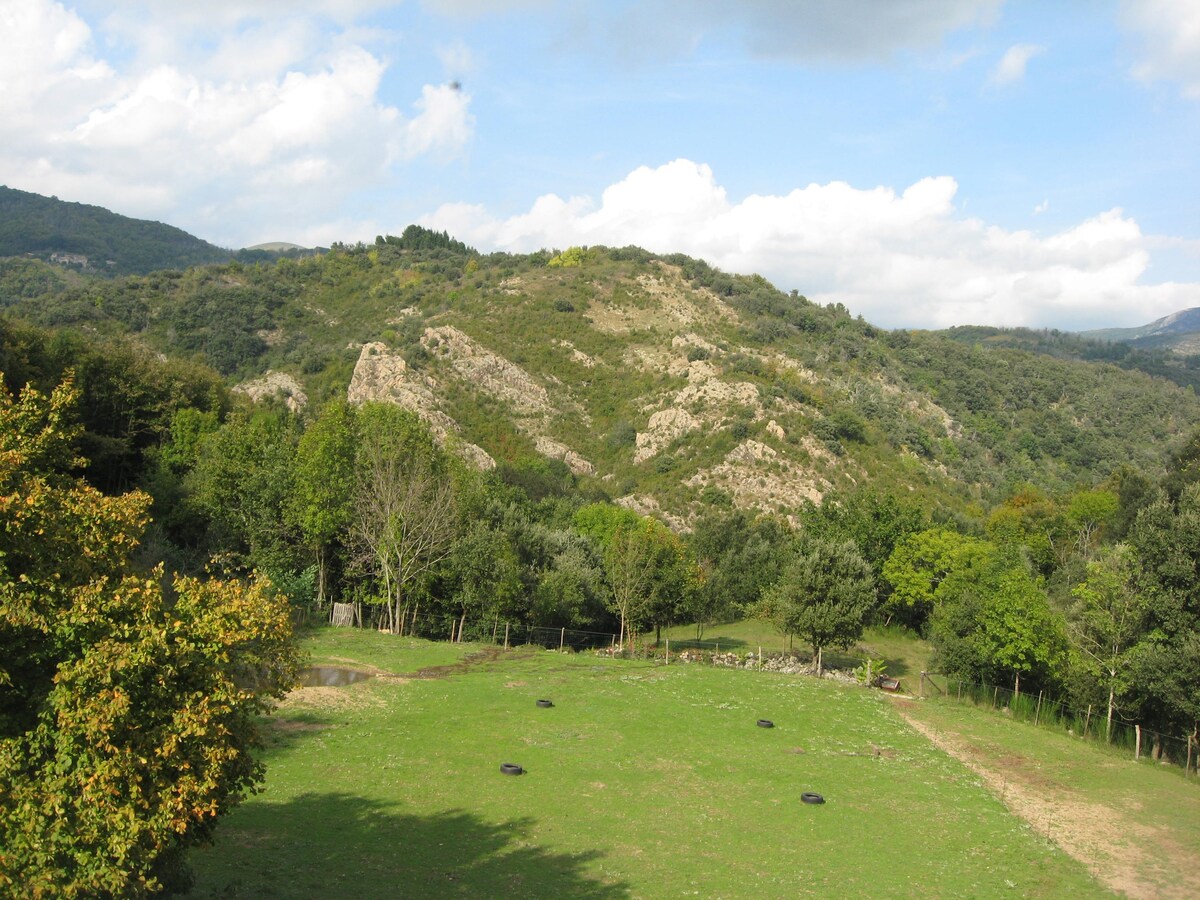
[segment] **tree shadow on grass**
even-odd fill
[[[398,812],[395,806],[346,793],[308,794],[285,803],[249,802],[221,826],[214,846],[195,851],[189,860],[197,877],[190,898],[289,897],[562,897],[614,900],[631,896],[628,884],[618,881],[600,881],[587,872],[589,864],[605,855],[597,850],[576,854],[554,852],[527,842],[536,820],[523,818],[495,825],[463,809],[425,816]]]

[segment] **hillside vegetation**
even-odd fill
[[[232,254],[170,225],[122,216],[101,207],[64,201],[6,187],[0,185],[0,256],[29,256],[44,260],[63,255],[62,264],[78,270],[111,274],[145,273],[166,268],[177,268],[227,261]]]
[[[78,617],[95,617],[100,638],[141,595],[120,593],[110,615],[87,603],[118,588],[86,565],[98,525],[89,509],[136,512],[118,528],[120,575],[139,578],[165,611],[168,573],[184,593],[221,572],[236,603],[259,591],[284,619],[341,615],[396,635],[485,641],[505,627],[598,633],[615,650],[637,650],[679,624],[743,642],[769,629],[811,657],[817,673],[876,626],[862,652],[884,654],[897,627],[928,639],[929,666],[960,680],[1093,710],[1096,737],[1137,725],[1152,757],[1188,766],[1200,734],[1200,409],[1193,389],[1139,369],[1144,355],[1107,363],[1079,358],[1094,345],[1041,332],[882,332],[836,305],[821,307],[755,277],[730,276],[694,259],[610,247],[484,257],[444,234],[419,229],[311,257],[102,278],[21,257],[0,262],[0,413],[12,426],[0,431],[7,486],[0,495],[0,600],[0,651],[6,670],[36,670],[44,685],[68,685]],[[181,832],[159,832],[133,865],[108,843],[112,829],[56,831],[66,852],[97,861],[79,877],[148,884],[184,874],[181,855],[262,771],[239,754],[240,777],[213,776],[223,794]],[[86,782],[91,751],[75,753],[48,694],[0,671],[0,703],[10,710],[9,759],[27,759],[30,797],[66,766]],[[58,826],[54,801],[0,822],[32,846]],[[134,679],[125,711],[135,721],[198,694],[156,696],[152,680]],[[0,884],[75,875],[25,854]],[[215,677],[288,662],[286,648],[267,661],[238,646]],[[57,555],[27,554],[25,534],[56,541]],[[67,600],[54,620],[29,617],[28,609]],[[53,656],[30,623],[62,636]],[[248,720],[229,734],[252,742]],[[148,756],[130,752],[120,773]]]
[[[390,371],[356,398],[399,400],[503,464],[523,464],[544,456],[565,460],[577,475],[602,481],[605,492],[686,523],[709,506],[737,505],[791,514],[828,493],[868,481],[923,494],[951,509],[993,501],[1024,482],[1056,490],[1094,482],[1123,464],[1159,471],[1168,450],[1200,417],[1195,394],[1146,373],[990,339],[877,329],[838,306],[821,307],[755,277],[729,276],[690,258],[604,248],[526,255],[480,255],[448,237],[415,229],[369,246],[337,247],[325,256],[256,265],[233,264],[102,281],[72,282],[46,270],[0,273],[0,299],[12,314],[48,326],[65,326],[108,335],[129,334],[153,350],[203,361],[235,380],[282,372],[311,403],[345,395],[364,345],[372,345],[372,366]]]

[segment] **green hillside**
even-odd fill
[[[146,273],[160,269],[177,268],[228,261],[231,252],[208,243],[171,225],[121,216],[101,207],[71,202],[0,186],[0,256],[27,256],[59,264],[77,270],[110,274]]]
[[[284,372],[313,403],[345,396],[365,345],[373,347],[359,372],[391,373],[356,399],[422,400],[421,414],[504,465],[556,457],[609,494],[686,523],[707,508],[733,505],[791,514],[833,492],[867,481],[921,494],[928,505],[958,509],[997,499],[1025,482],[1056,490],[1098,482],[1123,464],[1159,472],[1169,448],[1200,421],[1200,404],[1192,391],[1148,373],[987,334],[885,332],[835,306],[824,307],[776,289],[759,276],[730,276],[694,259],[599,247],[562,253],[480,255],[447,236],[412,227],[401,237],[380,238],[374,245],[337,246],[327,255],[267,264],[231,264],[111,279],[65,280],[44,270],[21,273],[21,290],[9,286],[0,269],[0,298],[10,313],[42,325],[131,334],[153,350],[206,362],[235,381]]]

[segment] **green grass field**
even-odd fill
[[[197,897],[460,896],[671,897],[809,896],[1016,897],[1099,896],[1105,892],[1078,864],[1007,811],[974,774],[908,728],[881,694],[800,677],[534,651],[512,651],[420,678],[378,678],[339,688],[310,688],[292,693],[271,724],[266,787],[222,822],[215,846],[193,853]],[[433,644],[362,631],[322,629],[306,641],[314,660],[401,673],[454,664],[479,647]],[[500,763],[515,762],[528,769],[520,778],[500,774]],[[824,806],[801,803],[805,790],[824,794]],[[553,699],[554,709],[537,708],[538,698]],[[759,718],[772,719],[776,728],[757,728]]]

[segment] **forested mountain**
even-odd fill
[[[1195,355],[1200,354],[1200,307],[1175,312],[1146,325],[1133,328],[1100,329],[1081,333],[1081,337],[1110,342],[1129,344],[1141,348],[1154,348],[1168,350],[1176,353]]]
[[[480,255],[446,235],[414,228],[366,246],[338,246],[325,256],[252,265],[238,263],[112,279],[73,279],[32,261],[0,263],[0,301],[12,317],[111,336],[128,335],[157,352],[207,363],[234,381],[272,380],[249,387],[318,403],[354,392],[354,400],[385,399],[407,405],[481,465],[521,466],[550,457],[606,494],[684,525],[708,508],[739,505],[790,515],[825,495],[867,481],[925,495],[929,503],[956,511],[997,498],[1026,482],[1056,491],[1099,481],[1124,464],[1159,472],[1170,448],[1200,419],[1195,393],[1142,371],[1084,358],[1096,345],[1065,335],[963,328],[947,333],[881,331],[837,306],[823,307],[777,290],[760,277],[729,276],[691,258],[600,247],[524,255]]]
[[[76,203],[0,186],[0,256],[29,256],[79,270],[111,274],[146,273],[160,269],[177,268],[227,261],[233,254],[169,225],[121,216],[101,207]]]

